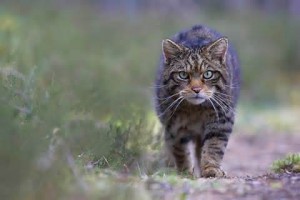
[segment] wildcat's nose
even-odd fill
[[[192,87],[192,90],[196,93],[198,94],[201,90],[201,88],[199,87]]]

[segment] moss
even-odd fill
[[[278,160],[274,161],[272,165],[272,170],[276,173],[290,172],[291,173],[300,173],[300,153],[293,153],[295,154],[290,154],[285,157],[285,158]]]

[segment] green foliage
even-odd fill
[[[272,170],[277,173],[282,173],[286,172],[293,173],[300,173],[300,153],[296,153],[294,154],[290,154],[288,155],[284,158],[273,162],[272,166]]]
[[[113,120],[105,124],[100,124],[97,122],[89,120],[81,121],[76,120],[69,122],[68,127],[66,132],[69,144],[75,155],[80,155],[80,159],[86,164],[92,161],[99,167],[104,168],[119,169],[126,165],[130,165],[140,157],[147,147],[151,143],[153,130],[152,129],[142,116],[141,114],[135,117],[129,114],[129,120]]]

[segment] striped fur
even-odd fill
[[[163,52],[162,57],[156,78],[155,95],[156,111],[159,118],[165,129],[164,137],[166,146],[172,157],[179,172],[188,170],[196,176],[210,177],[223,176],[224,174],[220,167],[225,150],[234,122],[234,110],[236,105],[239,92],[239,65],[236,53],[226,39],[218,33],[204,26],[196,26],[191,29],[180,33],[176,35],[170,40],[163,40]]]

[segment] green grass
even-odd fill
[[[300,173],[300,156],[299,152],[298,154],[294,153],[296,154],[290,154],[285,157],[282,159],[274,161],[272,165],[272,170],[277,173]]]
[[[54,9],[43,4],[31,5],[7,3],[0,6],[0,117],[1,128],[0,132],[1,178],[1,199],[71,199],[75,196],[82,196],[87,199],[100,197],[114,199],[123,198],[113,192],[120,189],[120,194],[128,194],[125,199],[149,199],[148,193],[141,196],[131,191],[138,189],[145,190],[137,184],[120,185],[114,178],[108,178],[99,181],[94,175],[89,174],[90,167],[95,170],[107,168],[118,171],[127,170],[141,177],[144,173],[150,175],[156,171],[147,165],[153,158],[144,161],[139,159],[147,154],[154,155],[160,150],[160,145],[153,145],[153,136],[159,132],[152,105],[152,88],[157,64],[160,54],[161,40],[170,36],[180,30],[197,23],[204,23],[219,30],[229,37],[240,53],[243,69],[243,88],[241,100],[242,104],[259,105],[264,106],[266,102],[273,105],[299,105],[297,66],[299,62],[297,54],[300,48],[296,44],[300,30],[299,23],[289,20],[284,16],[269,17],[259,13],[246,12],[242,14],[234,13],[192,13],[187,18],[174,15],[163,15],[146,11],[133,21],[122,15],[108,15],[88,6],[72,6],[65,9]],[[90,192],[85,192],[85,181],[90,188]],[[85,178],[98,180],[91,183]],[[106,191],[107,181],[111,189]],[[172,183],[172,175],[168,175]],[[103,193],[96,192],[100,189]]]

